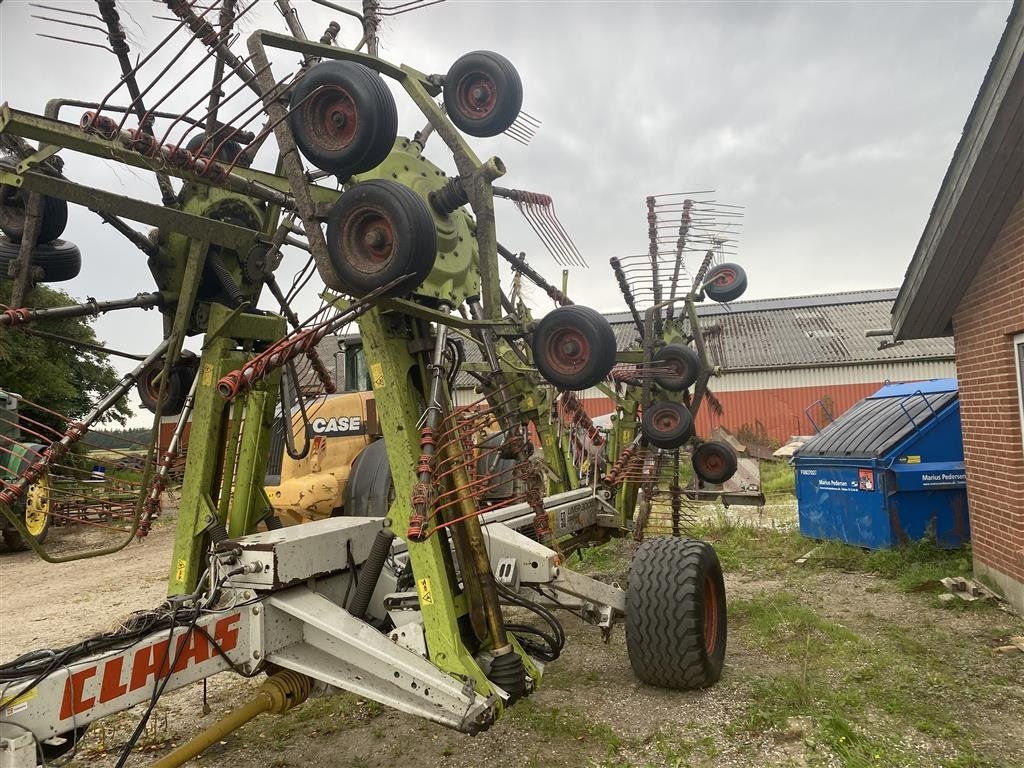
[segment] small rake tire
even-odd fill
[[[338,287],[353,297],[360,297],[403,276],[409,276],[388,290],[387,297],[399,296],[419,286],[431,274],[437,255],[437,235],[433,217],[425,201],[409,188],[397,182],[380,179],[360,182],[348,188],[333,205],[327,219],[327,244],[334,275],[320,275],[330,287]]]
[[[645,408],[641,420],[642,432],[652,446],[669,450],[678,448],[688,441],[694,434],[693,414],[682,404],[670,401],[658,401]]]
[[[742,267],[734,263],[723,263],[713,267],[707,272],[703,286],[704,293],[712,300],[721,303],[731,302],[741,297],[747,288],[747,276]]]
[[[32,269],[38,268],[43,272],[40,282],[49,283],[66,281],[74,278],[80,273],[82,264],[81,254],[78,246],[68,241],[58,239],[47,243],[36,245],[32,252]],[[20,244],[14,242],[6,236],[0,236],[0,279],[6,278],[11,264],[17,260],[20,252]]]
[[[544,379],[559,389],[583,390],[596,385],[606,378],[615,363],[616,343],[614,332],[607,320],[597,311],[583,305],[569,305],[555,309],[540,320],[532,336],[531,347],[535,364]]]
[[[304,157],[317,168],[344,178],[376,168],[390,154],[397,136],[398,123],[397,108],[393,95],[381,76],[369,68],[354,62],[332,60],[315,64],[295,87],[291,97],[291,110],[288,120],[296,144]]]
[[[668,344],[653,355],[653,366],[672,369],[672,373],[657,375],[655,379],[656,383],[666,390],[676,392],[685,390],[695,383],[700,373],[701,363],[697,352],[690,347],[680,344]]]
[[[0,230],[15,243],[21,243],[25,222],[25,208],[29,194],[26,190],[6,185],[0,185]],[[39,234],[36,239],[37,245],[51,242],[60,238],[66,228],[68,220],[68,202],[62,199],[44,196]],[[12,170],[16,168],[17,162],[11,158],[1,158],[0,167]]]
[[[702,444],[695,449],[692,458],[692,465],[696,474],[705,482],[716,484],[726,483],[735,473],[738,467],[738,458],[734,449],[727,444],[715,441],[711,441]]]
[[[634,673],[641,682],[654,686],[683,690],[709,687],[720,679],[724,662],[727,636],[727,616],[724,580],[720,563],[712,545],[702,541],[676,538],[660,538],[646,540],[640,546],[632,563],[628,584],[625,622],[627,651]]]
[[[490,51],[476,51],[463,55],[453,63],[445,78],[443,97],[446,111],[453,124],[466,134],[476,137],[491,137],[499,135],[511,126],[520,112],[523,99],[523,88],[520,76],[513,65],[505,57]]]

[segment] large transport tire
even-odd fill
[[[658,448],[673,449],[680,447],[695,433],[692,415],[687,407],[679,403],[668,401],[660,401],[653,403],[644,410],[641,421],[641,429],[650,444]]]
[[[700,358],[695,350],[683,344],[668,344],[656,352],[653,356],[653,364],[659,368],[669,369],[669,373],[654,376],[656,383],[666,390],[676,392],[685,390],[695,383],[699,375],[701,368]]]
[[[358,298],[404,275],[410,276],[387,292],[387,296],[397,296],[408,292],[421,284],[431,272],[437,255],[436,230],[432,215],[425,201],[406,186],[390,180],[369,180],[353,185],[340,196],[329,212],[326,238],[331,263],[342,290]],[[331,284],[330,276],[320,275],[326,283]]]
[[[20,243],[24,229],[25,209],[29,193],[22,189],[8,185],[0,185],[0,230],[15,243]],[[44,196],[41,226],[36,240],[36,244],[44,244],[58,239],[65,231],[68,219],[68,203],[63,199]],[[16,159],[0,157],[0,167],[13,170],[17,164]]]
[[[616,342],[614,332],[606,319],[594,309],[580,305],[569,305],[555,309],[540,320],[532,336],[531,346],[535,363],[543,378],[560,389],[581,390],[594,386],[606,378],[615,362]]]
[[[467,134],[477,137],[490,137],[499,135],[511,126],[520,112],[523,99],[523,88],[520,76],[514,67],[505,57],[490,51],[474,51],[457,58],[446,75],[443,91],[445,109],[454,125]]]
[[[634,673],[644,683],[673,689],[697,689],[712,685],[720,679],[724,661],[727,636],[727,614],[725,588],[721,566],[712,545],[702,541],[674,538],[660,538],[646,540],[640,546],[633,560],[628,582],[625,622],[627,651]]]
[[[363,65],[353,62],[333,60],[315,64],[292,90],[289,124],[297,145],[303,155],[317,168],[344,178],[376,168],[389,155],[395,143],[398,125],[397,108],[392,93],[380,75]]]
[[[694,471],[700,479],[708,483],[721,484],[726,482],[736,473],[738,466],[738,458],[734,449],[726,443],[711,441],[702,444],[695,449],[691,461]]]
[[[385,441],[381,439],[370,444],[359,453],[354,462],[344,491],[342,512],[345,516],[368,517],[381,517],[386,516],[394,499],[395,494]]]
[[[41,268],[43,274],[41,282],[50,283],[71,280],[81,272],[81,254],[77,245],[63,240],[54,240],[51,242],[35,246],[32,257],[32,266]],[[5,236],[0,236],[0,278],[6,278],[10,265],[16,261],[19,255],[20,245]]]
[[[711,268],[706,274],[703,289],[708,298],[721,303],[731,302],[739,298],[745,291],[747,287],[747,276],[742,267],[734,263],[722,263]]]

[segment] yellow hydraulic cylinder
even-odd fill
[[[246,704],[230,713],[187,742],[152,764],[152,768],[175,768],[198,756],[206,749],[260,714],[266,712],[281,714],[306,700],[311,689],[312,681],[308,676],[292,671],[284,671],[275,674],[260,685],[255,694]]]

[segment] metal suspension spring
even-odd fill
[[[636,441],[624,449],[609,472],[601,479],[603,483],[610,486],[616,484],[620,476],[636,452],[638,447]]]
[[[599,447],[604,444],[605,438],[594,424],[581,403],[574,393],[567,391],[561,396],[563,411],[570,417],[573,424],[585,431],[587,436],[595,447]]]

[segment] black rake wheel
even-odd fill
[[[742,267],[734,263],[723,263],[710,268],[705,277],[703,289],[708,298],[721,303],[730,302],[740,298],[747,288],[747,276]]]
[[[658,401],[645,408],[641,420],[642,432],[652,446],[664,449],[675,449],[684,444],[694,433],[693,418],[688,408],[682,404],[670,401]]]
[[[165,394],[165,400],[161,411],[162,415],[170,416],[180,414],[198,369],[198,359],[193,353],[183,350],[181,357],[172,368]],[[136,386],[137,393],[144,408],[152,413],[156,413],[160,391],[159,376],[163,369],[165,359],[161,358],[152,363],[141,373]]]
[[[335,276],[321,275],[328,286],[338,288],[355,297],[360,297],[405,275],[410,277],[389,289],[387,296],[396,296],[408,292],[424,281],[433,268],[437,253],[436,230],[432,215],[425,201],[409,188],[390,180],[371,180],[352,185],[335,203],[327,218],[327,245]]]
[[[727,444],[714,441],[710,441],[702,444],[695,449],[692,458],[692,465],[695,473],[705,482],[719,484],[727,482],[737,471],[738,463],[738,457],[733,448]]]
[[[0,185],[0,229],[13,243],[20,243],[25,223],[25,209],[28,197],[28,191],[9,185]],[[64,199],[43,196],[42,218],[39,233],[36,239],[36,244],[44,244],[59,239],[66,228],[68,217],[68,204]],[[0,158],[0,166],[13,170],[17,163],[12,158]]]
[[[82,263],[80,249],[73,243],[59,239],[35,246],[32,252],[32,267],[41,269],[42,275],[41,282],[50,283],[71,280],[80,273]],[[7,277],[9,266],[18,259],[20,245],[5,236],[0,236],[0,278]]]
[[[544,379],[560,389],[581,390],[594,386],[606,378],[615,362],[616,344],[614,332],[606,319],[594,309],[580,305],[570,305],[557,308],[541,319],[533,333],[531,344],[535,364]]]
[[[668,344],[653,355],[653,364],[658,369],[667,369],[666,373],[655,375],[655,382],[668,391],[682,391],[693,385],[699,376],[701,365],[697,352],[690,347],[682,344]]]
[[[627,651],[634,674],[645,684],[674,689],[696,689],[708,687],[720,679],[724,662],[727,637],[727,611],[724,579],[720,563],[713,547],[705,541],[677,538],[658,538],[643,541],[633,559],[628,582],[625,621]]]
[[[312,67],[293,89],[290,104],[289,124],[299,150],[317,168],[344,178],[373,169],[387,157],[394,145],[398,127],[397,108],[392,93],[380,75],[363,65],[353,62],[333,60],[319,63]]]
[[[511,126],[521,110],[523,98],[523,89],[520,77],[513,65],[505,57],[490,51],[476,51],[462,55],[454,62],[446,75],[443,92],[445,109],[453,123],[466,134],[477,137],[492,137],[500,134]]]

